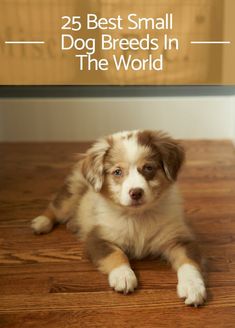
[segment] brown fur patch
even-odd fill
[[[170,262],[175,270],[178,270],[181,265],[185,264],[191,264],[195,266],[201,271],[200,266],[201,268],[201,255],[198,247],[195,241],[194,240],[184,239],[180,240],[172,240],[167,243],[164,247],[163,253],[165,256]]]
[[[66,182],[61,188],[57,194],[52,202],[53,206],[56,208],[60,208],[62,204],[64,201],[65,200],[71,197],[72,195],[72,194],[69,190],[69,186]]]
[[[200,265],[202,265],[202,257],[201,252],[195,240],[184,245],[185,248],[186,246],[186,254],[188,258],[192,259],[192,260]]]
[[[124,252],[119,249],[120,248],[115,247],[115,248],[111,254],[104,258],[99,261],[99,268],[102,272],[107,273],[109,273],[114,269],[124,264],[129,264],[129,260],[128,259]]]
[[[99,228],[95,227],[89,234],[86,241],[86,249],[89,256],[94,264],[99,267],[100,270],[105,273],[108,273],[115,268],[121,265],[129,262],[127,256],[116,246],[102,239]]]
[[[142,145],[151,148],[152,150],[161,161],[161,166],[165,173],[168,178],[176,181],[178,173],[183,162],[185,157],[184,149],[179,143],[171,138],[167,135],[161,132],[147,130],[145,131],[141,131],[137,133],[138,142]]]
[[[89,256],[96,265],[98,265],[99,261],[109,255],[113,252],[113,246],[108,242],[102,239],[100,232],[98,227],[95,227],[89,234],[86,240],[86,249]]]
[[[152,180],[156,175],[158,167],[157,162],[152,160],[153,161],[149,161],[147,156],[145,159],[138,161],[137,166],[138,164],[138,172],[144,176],[147,181]],[[147,170],[147,167],[150,166],[152,167],[152,169],[151,171]]]

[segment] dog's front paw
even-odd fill
[[[127,265],[122,265],[112,270],[109,274],[109,284],[114,290],[118,292],[122,292],[125,294],[130,293],[128,292],[133,292],[134,290],[137,286],[137,279],[133,270]]]
[[[185,304],[188,305],[193,305],[196,307],[203,304],[205,302],[206,298],[206,290],[204,282],[202,277],[200,273],[195,266],[188,264],[184,264],[179,268],[178,273],[178,284],[177,288],[178,296],[181,298],[185,298]]]
[[[53,227],[53,222],[47,217],[43,215],[41,216],[39,216],[32,220],[31,225],[32,230],[33,228],[34,233],[39,234],[43,234],[47,233],[51,231]]]

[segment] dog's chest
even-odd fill
[[[158,228],[155,219],[150,217],[140,217],[136,218],[125,216],[121,216],[113,220],[103,222],[102,227],[106,237],[109,241],[114,243],[124,250],[130,257],[139,258],[146,257],[149,253],[150,245],[152,240],[157,233]]]

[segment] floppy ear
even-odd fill
[[[139,143],[145,146],[152,148],[157,157],[156,160],[159,161],[160,159],[160,164],[166,176],[169,181],[176,181],[178,173],[184,161],[185,153],[183,147],[176,141],[171,138],[166,134],[160,131],[144,130],[146,131],[140,131],[138,135],[138,139]]]
[[[144,146],[151,147],[157,156],[157,160],[159,160],[163,170],[166,176],[169,181],[176,181],[178,173],[183,162],[185,157],[185,153],[183,148],[178,142],[174,140],[166,134],[160,131],[144,130],[146,131],[140,131],[138,137],[140,143]]]
[[[185,152],[182,146],[176,141],[170,137],[164,134],[160,133],[156,133],[154,137],[154,143],[156,146],[160,154],[161,160],[161,164],[167,178],[171,181],[175,181],[177,178],[178,173],[184,161],[185,157]]]
[[[178,173],[184,161],[185,157],[185,153],[183,147],[171,138],[166,139],[168,140],[161,140],[159,148],[161,155],[162,166],[167,178],[171,181],[175,181],[177,179]]]
[[[85,178],[93,187],[95,191],[100,191],[102,187],[104,179],[104,162],[105,156],[110,147],[110,143],[108,139],[100,139],[88,150],[82,163],[82,173]]]

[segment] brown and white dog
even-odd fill
[[[60,191],[43,214],[32,221],[32,227],[35,233],[47,233],[52,230],[54,224],[68,222],[73,228],[78,229],[80,237],[85,241],[87,250],[93,262],[100,270],[108,275],[109,284],[114,290],[125,293],[133,292],[137,285],[137,279],[129,264],[129,258],[135,258],[140,259],[150,255],[156,256],[161,255],[171,263],[173,269],[177,271],[178,281],[177,289],[179,297],[184,298],[187,305],[202,305],[206,298],[206,292],[201,270],[201,263],[194,237],[184,220],[181,198],[176,183],[177,175],[184,160],[184,150],[178,143],[163,133],[154,131],[132,131],[114,134],[99,140],[80,158]]]

